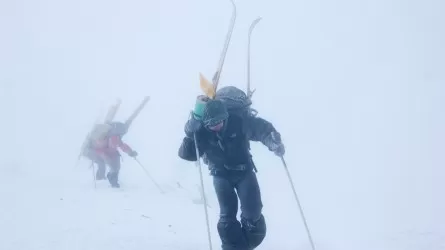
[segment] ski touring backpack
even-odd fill
[[[225,104],[229,114],[239,116],[243,118],[250,116],[256,116],[258,112],[251,108],[252,101],[248,97],[245,92],[238,88],[233,86],[226,86],[221,88],[216,92],[215,99],[220,100]]]
[[[244,121],[245,118],[252,117],[256,117],[258,113],[255,109],[251,108],[252,101],[246,94],[245,92],[238,88],[233,86],[227,86],[221,88],[216,92],[215,99],[221,100],[225,104],[229,114],[231,115],[235,115],[239,117]],[[243,122],[243,127],[242,129],[248,139],[250,132],[247,124]],[[251,150],[250,142],[247,138],[246,143],[247,149]],[[256,166],[251,159],[252,166],[255,172],[257,172]]]
[[[107,124],[111,127],[110,128],[108,132],[108,136],[118,136],[122,138],[128,131],[128,127],[125,123],[119,122],[111,122]]]
[[[110,125],[106,124],[95,124],[90,134],[89,135],[89,140],[92,141],[103,140],[108,134],[111,128]]]

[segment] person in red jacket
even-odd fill
[[[113,188],[120,188],[118,181],[120,166],[120,159],[121,155],[118,149],[120,149],[131,157],[137,157],[137,152],[133,150],[130,146],[122,141],[122,137],[127,131],[125,124],[115,122],[113,123],[107,124],[99,131],[105,131],[102,136],[96,136],[91,138],[90,144],[86,153],[86,156],[98,165],[98,169],[96,173],[96,180],[105,180],[105,175],[106,165],[109,165],[109,171],[106,177]]]

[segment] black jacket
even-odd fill
[[[243,119],[238,116],[230,115],[225,126],[224,131],[217,134],[202,127],[196,134],[197,138],[200,157],[205,154],[207,162],[212,174],[218,172],[232,170],[248,170],[254,167],[250,152],[249,141],[256,141],[264,143],[265,138],[271,134],[271,132],[276,131],[274,127],[270,122],[258,117],[246,117]],[[197,161],[194,139],[186,136],[183,140],[178,153],[179,157],[188,161]]]

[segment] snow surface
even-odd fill
[[[0,105],[2,138],[0,164],[0,250],[77,250],[208,249],[203,206],[197,203],[199,178],[195,165],[177,158],[177,150],[183,135],[183,126],[199,89],[199,71],[211,78],[216,67],[230,17],[230,2],[222,0],[102,1],[15,0],[0,2]],[[247,33],[250,22],[258,16],[264,17],[252,35],[252,83],[257,89],[253,101],[261,116],[273,122],[282,133],[287,147],[286,158],[318,250],[445,250],[445,218],[444,213],[445,167],[445,61],[444,0],[380,0],[296,1],[292,0],[258,1],[237,1],[238,11],[237,24],[221,78],[221,85],[232,84],[244,88]],[[83,159],[76,167],[76,160],[83,138],[96,118],[118,97],[124,100],[117,118],[124,120],[145,95],[151,95],[151,100],[135,122],[125,140],[140,153],[140,160],[167,193],[161,195],[134,160],[127,157],[123,163],[120,190],[110,189],[106,182],[98,182],[95,189],[89,163]],[[252,149],[258,169],[269,234],[258,250],[309,250],[310,246],[280,160],[258,143]],[[216,232],[218,206],[213,193],[210,176],[204,173],[214,249],[219,249],[220,242]]]

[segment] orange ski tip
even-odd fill
[[[213,85],[208,79],[207,80],[201,72],[200,75],[200,85],[201,89],[206,95],[207,96],[212,99],[215,97],[215,90]]]

